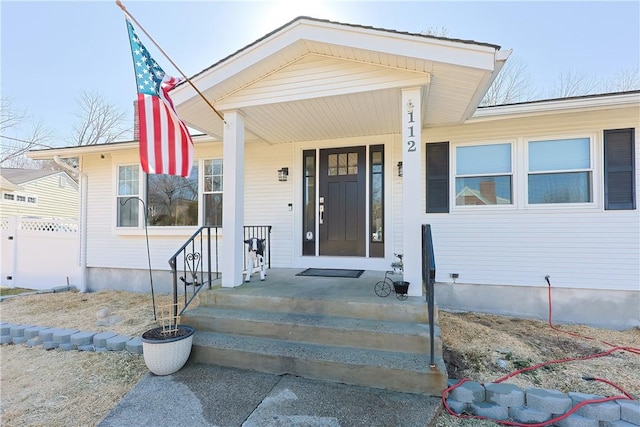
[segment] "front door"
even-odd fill
[[[365,221],[366,191],[365,179],[366,159],[366,146],[320,150],[319,191],[319,255],[338,256],[365,256]]]

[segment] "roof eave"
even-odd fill
[[[624,108],[632,106],[640,106],[640,91],[585,96],[544,100],[514,104],[484,107],[477,109],[474,115],[466,121],[469,123],[474,123],[508,118],[534,116],[545,115],[580,110],[593,110],[617,108]]]

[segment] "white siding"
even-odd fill
[[[15,196],[20,195],[27,197],[36,197],[38,202],[34,204],[22,202],[1,200],[1,214],[2,218],[7,218],[14,215],[23,216],[34,216],[50,218],[78,218],[79,210],[79,192],[77,183],[72,180],[66,173],[61,172],[36,180],[20,185],[23,189],[12,192]]]
[[[85,156],[83,167],[88,176],[87,266],[91,267],[144,269],[148,267],[146,243],[144,229],[128,230],[116,230],[116,174],[118,165],[138,164],[137,149],[129,152],[113,154],[104,159],[97,155]],[[149,240],[152,269],[169,270],[168,260],[175,252],[198,227],[180,227],[174,230],[158,230],[149,229]],[[140,212],[144,212],[141,205]],[[166,235],[169,231],[173,235]]]
[[[452,151],[458,143],[507,140],[523,145],[528,137],[550,137],[571,134],[585,134],[594,137],[595,151],[594,190],[598,196],[595,206],[583,208],[528,208],[520,202],[507,209],[452,209],[450,214],[423,214],[423,223],[432,225],[438,282],[450,282],[449,273],[459,273],[457,283],[490,285],[545,286],[544,275],[551,275],[555,287],[622,290],[638,290],[640,278],[640,211],[607,211],[603,210],[602,130],[638,126],[638,108],[611,111],[559,114],[540,117],[481,122],[443,128],[431,128],[423,131],[423,142],[450,141]],[[401,158],[400,136],[389,135],[382,137],[372,137],[273,145],[259,142],[248,143],[246,148],[245,205],[244,224],[249,225],[272,225],[271,260],[273,267],[290,267],[300,261],[299,245],[301,185],[300,165],[302,149],[386,143],[386,237],[386,260],[354,260],[368,268],[374,265],[385,266],[402,247],[402,179],[397,176],[397,163]],[[115,173],[117,165],[138,163],[137,149],[121,153],[113,153],[103,160],[97,155],[84,156],[83,169],[88,174],[88,266],[118,269],[147,269],[145,230],[139,229],[133,233],[116,229]],[[149,236],[153,269],[168,270],[168,260],[197,227],[150,229]],[[222,157],[222,143],[209,143],[196,146],[196,159]],[[421,181],[416,183],[411,196],[422,198],[422,213],[425,205],[424,158]],[[289,167],[289,180],[278,182],[277,169]],[[514,176],[514,185],[527,178],[521,166]],[[640,175],[636,169],[636,196],[639,201]],[[640,159],[640,142],[636,140],[636,159]],[[322,257],[316,257],[313,264],[322,263]],[[288,203],[293,203],[293,210],[289,212]],[[324,262],[335,264],[335,258]]]
[[[450,214],[424,214],[424,223],[432,224],[438,282],[451,282],[450,273],[459,273],[456,283],[546,286],[545,275],[551,275],[555,287],[624,290],[640,290],[640,211],[605,211],[603,207],[602,134],[603,129],[636,128],[636,202],[640,191],[640,174],[637,169],[640,150],[638,122],[639,112],[636,107],[622,110],[565,114],[524,119],[512,119],[425,130],[423,138],[430,142],[450,141],[452,151],[457,143],[464,142],[500,140],[513,140],[522,147],[528,137],[561,137],[568,134],[582,134],[595,137],[594,180],[594,191],[597,197],[595,206],[580,208],[527,208],[522,201],[524,197],[522,188],[520,200],[513,209],[467,209],[463,211],[452,206]],[[514,175],[514,187],[521,186],[527,172],[521,166]],[[424,202],[424,188],[420,192]],[[522,156],[523,149],[516,151]],[[455,178],[451,175],[451,186]]]
[[[294,173],[293,144],[280,144],[272,146],[262,143],[253,143],[246,146],[245,157],[246,164],[245,171],[245,214],[244,221],[245,225],[272,225],[271,240],[271,267],[289,267],[292,261],[295,234],[293,225],[295,212],[289,211],[288,204],[294,202],[293,192],[295,188],[301,187],[300,180]],[[289,167],[289,176],[286,182],[279,182],[277,171],[283,167]]]
[[[416,86],[423,85],[429,82],[429,73],[394,69],[389,67],[338,59],[317,55],[307,55],[276,72],[269,74],[229,97],[218,100],[216,105],[223,110],[241,107],[339,95],[347,93],[370,91],[407,86]]]

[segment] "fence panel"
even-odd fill
[[[73,220],[61,220],[36,218],[15,218],[8,220],[6,228],[2,225],[2,286],[19,287],[41,290],[54,287],[70,285],[78,285],[80,281],[78,223]]]

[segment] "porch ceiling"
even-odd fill
[[[271,144],[298,141],[333,139],[401,132],[401,87],[422,86],[422,127],[429,127],[462,122],[472,114],[508,55],[499,60],[498,47],[472,42],[428,37],[303,18],[299,18],[221,61],[192,78],[192,82],[219,111],[240,110],[245,117],[245,140],[263,140]],[[223,123],[189,85],[182,84],[171,94],[181,117],[190,127],[222,139]]]

